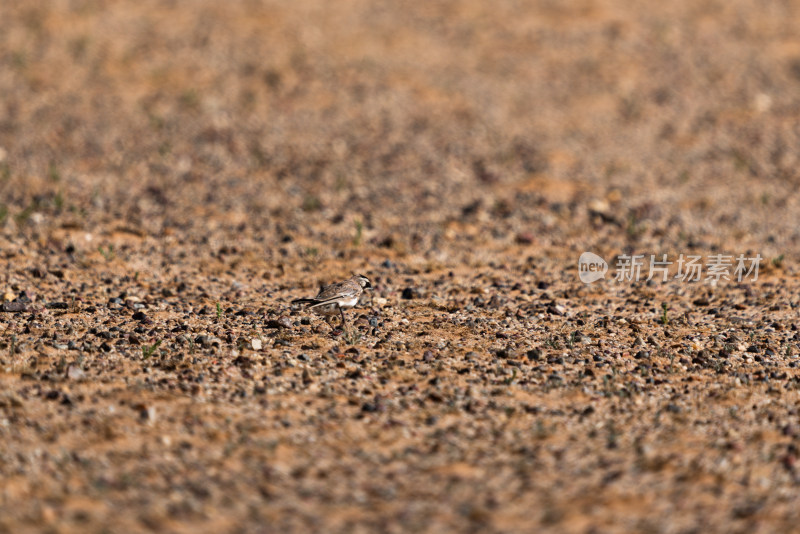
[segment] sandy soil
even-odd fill
[[[0,532],[788,532],[800,522],[798,273],[800,146],[800,3],[792,1],[664,2],[580,1],[344,2],[33,0],[0,5]],[[349,315],[351,327],[339,330],[289,302],[354,273],[367,274],[375,287]],[[675,277],[679,255],[763,257],[757,279],[688,282]],[[613,280],[621,257],[670,258],[669,281],[651,280]],[[610,263],[605,279],[586,285],[579,279],[578,257],[589,250]]]

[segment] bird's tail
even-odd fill
[[[315,299],[307,298],[299,298],[301,299],[296,299],[291,301],[291,304],[305,304],[312,303],[316,302]]]

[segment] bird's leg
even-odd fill
[[[345,318],[342,307],[337,305],[339,309],[341,317],[341,326],[343,330],[345,329],[346,325]]]

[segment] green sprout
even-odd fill
[[[144,360],[149,359],[161,344],[162,343],[161,339],[152,345],[144,345],[140,348],[142,348],[142,354]]]
[[[55,162],[50,162],[48,169],[48,176],[52,182],[56,183],[61,180],[61,175]]]
[[[111,261],[114,257],[114,248],[113,244],[109,244],[107,248],[101,247],[103,246],[98,246],[98,250],[103,256],[107,261]]]
[[[356,232],[353,241],[353,246],[359,246],[361,243],[363,235],[363,223],[359,220],[355,220],[355,226]]]

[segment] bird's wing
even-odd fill
[[[332,304],[338,304],[341,299],[337,298],[332,298],[332,299],[321,301],[315,301],[307,306],[309,309],[313,309],[321,307]]]
[[[319,293],[314,299],[318,303],[322,303],[329,300],[352,297],[358,293],[360,286],[357,286],[350,281],[345,281],[336,283],[323,287]]]

